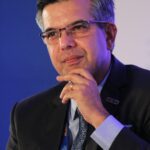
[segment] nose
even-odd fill
[[[68,50],[76,46],[76,43],[73,37],[71,36],[73,35],[71,35],[65,31],[63,31],[62,30],[61,35],[59,39],[59,43],[61,51],[62,50]]]

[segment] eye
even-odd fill
[[[48,31],[45,36],[50,39],[56,38],[58,34],[57,30],[50,30],[52,31]]]
[[[84,32],[88,30],[89,26],[87,22],[81,22],[83,23],[79,23],[72,26],[71,31],[74,32]]]

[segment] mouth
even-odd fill
[[[64,63],[68,64],[69,65],[76,65],[80,63],[83,57],[84,56],[70,56],[66,58],[65,58],[63,62]]]

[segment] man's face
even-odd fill
[[[67,34],[65,30],[61,31],[61,37],[59,38],[57,43],[47,45],[48,51],[53,65],[59,74],[68,74],[72,69],[79,68],[83,68],[88,70],[91,74],[95,76],[99,75],[103,76],[105,74],[109,67],[110,63],[110,54],[111,52],[107,49],[108,43],[107,45],[106,38],[107,36],[104,31],[95,24],[92,24],[86,36],[80,37],[75,38],[70,35]],[[45,30],[49,28],[63,28],[72,23],[79,20],[93,20],[93,19],[89,12],[90,8],[90,1],[88,0],[68,0],[70,1],[65,1],[59,2],[52,4],[47,5],[44,9],[42,15],[44,27]]]

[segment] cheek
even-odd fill
[[[83,45],[86,47],[84,49],[86,50],[87,58],[89,64],[89,68],[90,68],[92,72],[94,72],[96,68],[101,68],[102,64],[106,62],[104,61],[107,61],[107,56],[108,58],[107,52],[108,54],[107,46],[104,34],[96,34],[92,36],[90,36],[92,37],[87,40],[89,41],[83,42],[87,44]]]
[[[47,46],[48,53],[51,60],[53,63],[53,59],[55,58],[54,55],[55,57],[54,51],[55,49],[49,46]]]
[[[91,61],[98,61],[94,59],[97,59],[98,57],[101,58],[107,51],[107,47],[105,39],[103,35],[99,36],[101,35],[95,35],[91,36],[91,38],[86,39],[80,43],[81,46],[85,51],[87,55],[88,60]]]
[[[99,59],[96,61],[103,59],[107,53],[108,52],[107,47],[105,36],[102,32],[100,33],[95,34],[95,36],[92,41],[94,42],[92,44],[93,50],[92,52],[94,56],[95,57]]]
[[[58,54],[54,48],[48,47],[47,47],[50,59],[53,65],[57,72],[58,70],[58,73],[61,67],[59,61],[60,63],[60,58]]]

